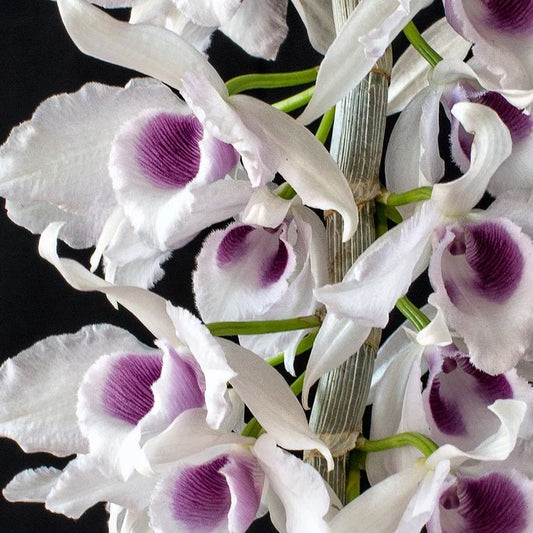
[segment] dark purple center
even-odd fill
[[[162,366],[162,357],[154,355],[125,354],[121,356],[114,362],[105,382],[102,398],[104,409],[109,415],[129,423],[135,425],[149,412],[155,400],[150,386],[160,377]]]
[[[251,226],[247,225],[242,225],[229,230],[220,243],[217,252],[217,265],[221,268],[236,261],[242,257],[246,252],[247,247],[246,242],[246,236],[255,229]]]
[[[190,467],[184,470],[176,481],[172,497],[172,509],[175,518],[186,525],[188,531],[211,531],[225,519],[231,506],[231,494],[225,476],[219,472],[228,462],[228,456],[221,456],[208,463],[202,465]]]
[[[287,248],[284,242],[280,240],[279,243],[278,248],[275,254],[268,258],[263,267],[263,269],[260,282],[262,287],[267,287],[278,281],[284,273],[288,263],[289,255]]]
[[[529,32],[533,27],[533,0],[481,0],[487,11],[485,22],[488,26],[499,32],[516,33]]]
[[[457,403],[455,400],[446,397],[440,393],[441,383],[439,376],[436,376],[433,380],[429,394],[429,404],[432,415],[439,430],[448,435],[458,436],[466,434],[467,430]]]
[[[190,115],[186,116],[162,113],[152,117],[145,127],[140,137],[137,147],[137,161],[151,182],[155,185],[162,188],[182,188],[194,179],[198,172],[200,164],[200,149],[199,144],[203,136],[203,127],[195,117]]]
[[[524,267],[524,259],[518,246],[501,223],[489,221],[483,223],[469,226],[465,228],[465,240],[466,246],[465,259],[476,275],[474,283],[476,291],[485,298],[499,303],[503,303],[510,298],[520,283]]]
[[[441,513],[441,525],[443,533],[487,533],[491,532],[522,533],[527,530],[528,504],[524,495],[514,482],[505,475],[498,473],[492,473],[480,478],[459,477],[457,483],[449,488],[440,497]]]

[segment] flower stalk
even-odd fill
[[[387,91],[392,62],[392,54],[388,51],[363,81],[342,100],[336,107],[331,146],[332,155],[347,178],[357,204],[361,206],[359,226],[355,235],[349,241],[342,243],[342,219],[335,213],[326,213],[326,227],[328,240],[330,283],[340,282],[357,257],[375,240],[374,215],[374,198],[380,193],[379,168],[382,154],[387,101]],[[373,364],[380,338],[380,331],[374,329],[361,349],[340,367],[322,377],[319,383],[311,415],[310,426],[331,449],[335,462],[335,469],[329,473],[324,460],[315,453],[306,453],[306,459],[326,478],[343,503],[348,500],[346,491],[350,452],[354,447],[361,428],[361,422],[369,390]],[[337,32],[358,3],[356,0],[334,0],[333,7]]]

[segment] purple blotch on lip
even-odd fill
[[[113,363],[104,385],[102,399],[105,412],[114,417],[133,425],[137,424],[151,409],[154,402],[154,398],[151,388],[152,384],[160,377],[162,366],[162,357],[157,355],[149,356],[134,354],[126,354],[121,356]]]
[[[162,188],[182,188],[195,178],[199,170],[201,157],[199,144],[203,136],[203,128],[197,118],[191,115],[181,115],[162,113],[151,118],[140,135],[137,147],[137,161],[151,182],[155,185]]]
[[[522,33],[531,31],[533,27],[533,0],[480,0],[486,9],[485,24],[495,30],[500,32],[511,33]]]
[[[280,279],[288,264],[289,254],[286,246],[284,242],[280,240],[279,242],[278,249],[274,255],[273,255],[265,262],[264,269],[261,276],[261,286],[266,287],[275,283]]]
[[[465,259],[476,275],[474,282],[476,291],[486,299],[499,303],[503,303],[510,298],[517,288],[522,277],[524,266],[524,259],[519,248],[502,224],[492,221],[488,221],[480,224],[471,225],[465,228],[465,240],[466,246]]]
[[[458,477],[457,482],[446,490],[440,497],[440,503],[441,509],[440,520],[443,533],[483,533],[493,531],[509,533],[520,533],[527,530],[528,505],[524,495],[514,482],[508,477],[499,473],[492,473],[480,478]]]
[[[198,466],[193,466],[186,469],[181,473],[176,481],[172,497],[172,509],[174,517],[187,526],[188,530],[202,532],[212,531],[227,515],[231,505],[231,494],[225,477],[220,471],[228,462],[228,457],[224,455],[216,458],[212,461]]]
[[[243,256],[246,251],[246,238],[249,233],[255,229],[249,225],[242,225],[233,228],[224,236],[218,247],[216,259],[217,261],[217,265],[222,268],[233,263]]]
[[[444,434],[458,436],[466,434],[466,427],[458,406],[454,401],[443,398],[440,393],[441,383],[437,375],[432,382],[429,394],[429,406],[434,420],[439,430]]]

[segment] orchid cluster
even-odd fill
[[[15,440],[26,453],[43,452],[67,459],[64,468],[43,466],[18,473],[2,491],[8,501],[43,503],[48,510],[76,519],[101,501],[106,505],[110,533],[245,532],[267,512],[276,531],[291,533],[396,533],[533,532],[533,166],[533,3],[527,0],[362,0],[341,25],[331,1],[291,0],[315,50],[324,56],[319,67],[271,76],[249,75],[224,81],[209,60],[213,32],[222,32],[250,55],[273,61],[287,34],[287,0],[56,0],[60,16],[71,39],[84,54],[138,72],[123,88],[90,82],[74,92],[52,96],[41,103],[31,118],[15,127],[0,150],[0,190],[10,220],[39,236],[39,252],[75,290],[101,292],[115,308],[124,307],[151,333],[151,345],[112,324],[88,324],[76,333],[49,336],[10,358],[0,368],[0,436]],[[326,147],[335,105],[361,82],[402,30],[411,43],[392,69],[387,113],[399,114],[385,149],[384,182],[375,200],[378,238],[356,260],[340,283],[328,283],[328,239],[319,211],[342,216],[342,241],[349,241],[357,230],[361,205]],[[304,460],[302,451],[322,456],[331,471],[336,463],[324,439],[310,428],[306,414],[316,381],[348,360],[366,341],[373,328],[385,328],[395,306],[408,320],[385,341],[376,357],[368,401],[369,434],[357,438],[350,463],[348,501],[341,501],[319,472]],[[173,277],[167,261],[199,238],[203,241],[192,277],[195,313],[158,295],[158,281]],[[316,85],[272,105],[241,92],[264,87],[290,87],[309,83]],[[413,282],[427,271],[432,290],[420,310],[406,297]],[[442,16],[421,35],[411,20],[431,4]],[[88,265],[63,255],[64,247],[92,250]],[[369,487],[352,485],[364,469]],[[439,127],[449,131],[449,142],[439,142]],[[322,118],[315,135],[305,126]],[[460,177],[449,176],[453,164]],[[306,363],[299,356],[310,350]]]

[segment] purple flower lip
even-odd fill
[[[480,0],[484,7],[485,14],[484,21],[487,26],[499,32],[513,34],[521,34],[526,32],[530,32],[533,27],[533,0]]]

